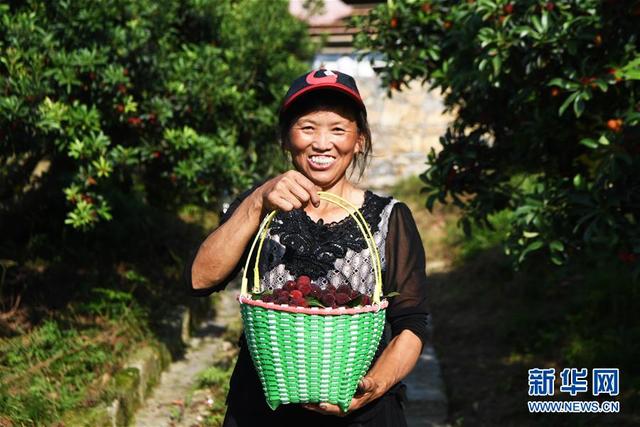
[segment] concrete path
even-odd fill
[[[151,396],[144,403],[135,416],[135,427],[189,427],[195,425],[199,425],[211,402],[211,397],[203,390],[194,391],[198,375],[203,371],[213,365],[216,355],[230,351],[232,347],[231,343],[224,341],[220,336],[232,319],[239,316],[234,290],[221,293],[221,300],[218,306],[218,312],[215,319],[204,323],[192,339],[183,359],[173,362],[167,371],[163,372],[160,382],[153,391]]]
[[[432,344],[427,342],[415,368],[404,381],[407,386],[407,395],[409,403],[405,409],[408,427],[442,427],[449,426],[446,422],[448,411],[448,403],[441,374],[439,362]]]

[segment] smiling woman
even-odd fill
[[[231,380],[224,426],[297,425],[302,421],[308,425],[369,426],[406,426],[402,406],[404,387],[401,381],[414,367],[426,338],[426,283],[424,250],[412,214],[406,205],[390,197],[383,197],[357,187],[350,179],[349,169],[359,165],[361,175],[372,145],[365,107],[353,78],[337,71],[315,70],[296,79],[285,96],[279,113],[282,148],[291,156],[293,169],[252,188],[237,198],[222,217],[220,226],[202,243],[185,270],[186,279],[193,295],[205,295],[222,290],[239,272],[248,255],[248,250],[265,215],[276,209],[259,264],[261,275],[259,280],[264,290],[278,290],[300,275],[307,275],[325,291],[347,284],[354,291],[371,296],[375,282],[372,247],[380,254],[383,294],[398,292],[391,300],[385,314],[385,331],[368,373],[360,381],[359,388],[345,412],[335,405],[324,402],[283,405],[274,410],[268,406],[244,336],[240,340],[240,353]],[[370,228],[375,246],[368,246],[359,231],[357,222],[341,209],[319,197],[318,191],[334,193],[354,205]]]

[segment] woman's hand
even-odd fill
[[[261,197],[262,207],[263,212],[274,210],[289,211],[305,206],[310,202],[317,208],[320,202],[316,186],[309,179],[299,172],[294,170],[290,170],[266,182],[256,191],[257,197]]]
[[[343,416],[364,406],[368,403],[380,397],[386,392],[387,388],[382,383],[371,376],[364,376],[358,384],[358,388],[352,400],[347,412],[342,411],[340,407],[336,405],[328,403],[312,404],[307,404],[301,405],[305,408],[326,415]]]

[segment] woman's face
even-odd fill
[[[356,153],[362,149],[363,138],[358,129],[354,116],[348,109],[338,108],[332,108],[313,111],[301,116],[293,123],[289,132],[289,147],[295,167],[313,182],[322,188],[328,188],[334,185],[344,178],[347,169],[350,165]]]

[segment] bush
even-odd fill
[[[0,175],[2,198],[0,222],[12,224],[36,206],[46,202],[53,210],[48,213],[57,219],[67,210],[65,222],[75,228],[88,228],[116,216],[111,201],[120,194],[154,206],[172,209],[184,203],[212,203],[226,191],[245,186],[254,177],[268,173],[278,152],[274,133],[278,103],[293,77],[302,72],[313,52],[303,24],[287,14],[287,1],[171,0],[46,1],[33,0],[0,5],[0,87],[4,91],[0,103]]]
[[[580,253],[608,257],[614,255],[640,275],[640,174],[640,60],[637,24],[640,2],[586,0],[559,2],[531,0],[417,1],[406,0],[380,6],[354,23],[364,31],[355,38],[359,48],[383,52],[387,64],[379,71],[390,92],[401,89],[414,78],[443,90],[446,108],[457,116],[441,140],[442,151],[428,153],[428,170],[423,174],[428,208],[449,198],[465,212],[461,224],[468,233],[472,223],[490,228],[489,216],[506,209],[514,212],[506,250],[518,264],[535,252],[546,253],[555,264],[563,264]]]

